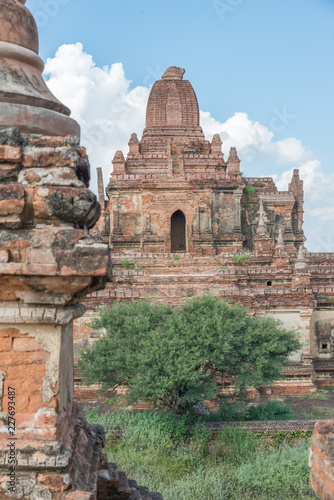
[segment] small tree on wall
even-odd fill
[[[100,317],[93,322],[93,329],[106,328],[106,335],[82,351],[79,363],[81,373],[88,384],[101,383],[103,389],[113,391],[122,386],[128,389],[126,397],[130,404],[143,400],[164,406],[179,414],[189,411],[197,401],[203,399],[213,400],[218,392],[217,375],[234,380],[237,390],[278,380],[290,354],[301,347],[295,332],[284,329],[279,321],[269,318],[256,318],[240,305],[233,305],[212,296],[203,296],[191,299],[181,308],[172,308],[168,305],[145,302],[122,303],[100,309]]]

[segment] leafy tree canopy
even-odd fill
[[[284,329],[278,320],[254,317],[242,306],[234,305],[213,296],[203,296],[191,299],[182,307],[176,308],[163,304],[154,304],[144,301],[117,304],[101,308],[99,318],[92,323],[94,329],[105,329],[107,333],[82,352],[79,364],[81,373],[88,384],[101,383],[104,390],[116,390],[120,385],[128,388],[126,396],[130,404],[143,399],[164,406],[180,414],[191,409],[195,402],[204,399],[212,400],[218,393],[217,376],[233,380],[237,390],[270,382],[281,378],[281,372],[290,354],[301,347],[295,332]]]

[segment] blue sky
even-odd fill
[[[49,57],[55,61],[47,66],[47,78],[54,93],[72,107],[75,118],[82,121],[83,128],[91,131],[98,122],[101,129],[108,120],[107,114],[98,118],[99,101],[93,109],[74,99],[75,88],[64,84],[66,74],[74,70],[64,66],[73,57],[73,66],[88,54],[94,62],[88,67],[88,61],[78,77],[90,79],[90,89],[96,86],[95,68],[105,71],[120,62],[104,87],[113,94],[113,101],[106,99],[111,108],[118,109],[117,96],[121,94],[124,101],[117,116],[107,123],[107,129],[114,132],[115,146],[123,149],[122,134],[126,132],[120,114],[131,96],[131,105],[124,115],[133,125],[133,132],[143,127],[139,115],[144,113],[146,107],[137,103],[147,98],[147,90],[168,66],[175,65],[183,67],[196,92],[201,110],[211,114],[205,118],[209,126],[203,130],[209,135],[213,118],[220,124],[229,123],[228,134],[231,130],[230,118],[234,116],[234,126],[245,126],[247,116],[248,132],[251,136],[257,123],[272,134],[276,147],[256,146],[256,154],[245,147],[245,141],[240,143],[243,171],[248,175],[276,175],[281,187],[286,180],[292,168],[300,166],[306,177],[308,203],[306,207],[305,222],[311,249],[321,251],[334,251],[334,234],[324,236],[324,231],[330,224],[330,215],[334,207],[328,187],[332,182],[333,158],[332,135],[334,131],[334,101],[332,97],[334,85],[334,0],[171,0],[164,2],[157,0],[125,0],[117,2],[112,0],[27,0],[27,6],[36,17],[40,36],[40,55],[46,61]],[[54,60],[59,46],[75,44],[80,41],[83,47],[75,53],[64,51]],[[113,152],[113,136],[96,141],[100,147],[106,140],[110,146],[109,155]],[[102,163],[102,156],[89,151],[95,167]],[[312,183],[318,184],[323,191],[318,197],[312,191]],[[277,159],[272,155],[283,148],[286,152]],[[136,92],[136,102],[134,106],[131,91]],[[106,178],[109,174],[107,165],[103,165]],[[116,78],[121,86],[115,90]],[[290,161],[287,152],[292,145]],[[238,142],[238,133],[232,138]],[[76,74],[72,74],[71,80],[75,81]],[[91,99],[98,98],[93,92]],[[286,142],[293,137],[294,143]]]

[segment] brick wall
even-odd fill
[[[317,422],[315,426],[311,447],[309,464],[311,468],[311,484],[315,492],[321,500],[334,500],[334,420]]]

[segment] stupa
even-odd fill
[[[71,111],[54,97],[48,88],[42,76],[44,64],[38,53],[38,34],[36,24],[32,15],[25,6],[25,0],[1,0],[0,8],[0,56],[1,60],[0,71],[0,130],[13,126],[18,127],[23,133],[42,133],[46,135],[67,135],[80,136],[80,128],[77,122],[69,117]]]

